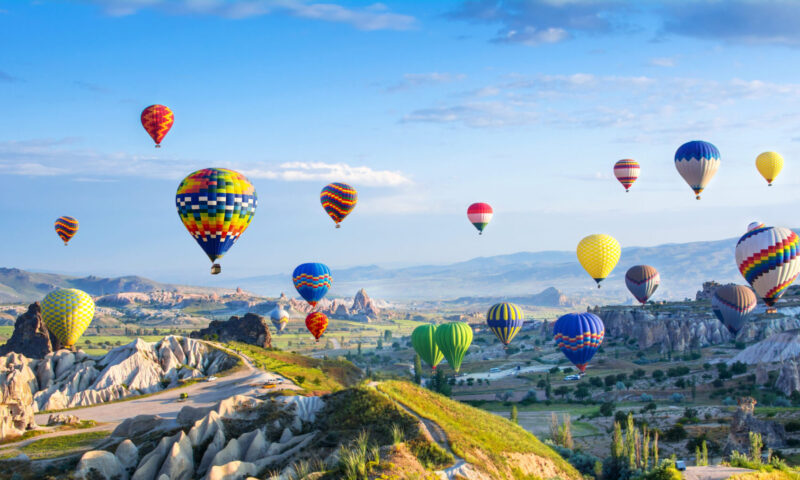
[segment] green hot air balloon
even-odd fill
[[[472,341],[473,335],[472,329],[467,323],[461,322],[450,322],[437,327],[434,334],[437,345],[452,368],[457,372],[460,370],[461,363]]]
[[[438,347],[434,338],[436,329],[436,325],[422,325],[415,328],[411,335],[411,340],[413,348],[423,361],[435,370],[437,365],[444,359],[443,355]]]

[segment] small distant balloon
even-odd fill
[[[486,203],[474,203],[468,207],[467,215],[469,220],[481,234],[493,217],[493,211],[491,206]]]
[[[577,256],[580,263],[589,275],[597,282],[598,288],[600,288],[600,282],[608,276],[617,264],[621,254],[621,247],[617,240],[610,236],[605,234],[593,234],[582,239],[577,246]]]
[[[699,201],[701,193],[716,173],[720,165],[720,152],[713,144],[703,141],[691,141],[682,145],[676,152],[674,162],[679,173],[696,194],[696,197]]]
[[[55,222],[55,231],[64,243],[67,247],[69,240],[78,232],[78,222],[75,218],[68,216],[60,216]]]
[[[307,328],[315,338],[317,343],[325,331],[328,325],[328,317],[324,313],[320,312],[311,312],[306,318],[305,323]]]
[[[758,155],[756,159],[756,166],[758,171],[765,179],[768,183],[771,187],[775,178],[779,175],[783,168],[784,164],[784,160],[782,156],[776,152],[768,151]]]
[[[504,302],[496,304],[489,308],[486,317],[487,324],[489,328],[506,347],[520,330],[524,322],[524,315],[522,310],[516,305],[512,303]]]
[[[757,302],[757,298],[751,289],[745,286],[737,285],[726,285],[716,288],[711,299],[712,310],[715,315],[729,331],[735,337],[745,324],[747,319],[756,306]]]
[[[554,325],[554,338],[556,345],[573,364],[578,368],[581,373],[585,372],[587,365],[601,345],[604,337],[604,326],[602,320],[596,315],[588,312],[584,313],[570,313],[559,318]]]
[[[631,267],[626,273],[625,278],[626,285],[629,290],[641,304],[645,304],[654,293],[660,284],[660,274],[654,267],[646,265],[639,265]]]
[[[765,228],[765,224],[757,221],[750,223],[747,228],[747,232],[761,228]]]
[[[287,325],[289,320],[288,313],[281,307],[277,307],[271,311],[270,315],[270,319],[277,332],[279,333],[283,331]]]
[[[623,186],[626,192],[628,192],[630,188],[638,178],[640,170],[640,166],[639,163],[631,159],[624,159],[616,162],[614,166],[614,174],[617,179]]]
[[[323,208],[326,212],[336,224],[336,228],[340,228],[340,224],[348,214],[350,214],[355,207],[357,202],[357,192],[353,187],[345,183],[331,183],[323,188],[320,195],[320,200]]]
[[[143,127],[151,137],[155,143],[155,148],[161,148],[160,144],[173,125],[174,121],[174,115],[170,108],[163,105],[155,104],[144,109],[141,115],[141,122]]]

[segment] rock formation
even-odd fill
[[[749,452],[749,433],[753,432],[761,434],[765,449],[767,448],[776,449],[785,445],[786,435],[782,424],[775,422],[757,419],[753,414],[756,400],[751,397],[743,397],[738,399],[738,407],[732,419],[727,442],[724,448],[724,454],[728,455],[734,450],[742,453]]]
[[[256,345],[265,348],[271,348],[271,336],[267,321],[263,316],[251,313],[248,313],[242,317],[232,316],[228,321],[212,321],[208,327],[191,333],[191,338],[204,338],[216,335],[219,340],[223,342],[230,341],[236,341]]]
[[[370,317],[376,317],[381,313],[371,298],[370,299],[366,292],[362,287],[355,295],[351,309],[352,312],[362,313]]]
[[[27,312],[17,317],[11,338],[4,345],[0,346],[0,355],[7,355],[8,353],[15,352],[23,355],[29,358],[41,358],[61,347],[57,339],[49,331],[42,320],[40,303],[36,302],[29,306]]]
[[[30,428],[35,428],[32,390],[36,388],[36,378],[33,372],[28,366],[29,360],[21,354],[12,353],[0,358],[0,440],[20,435]]]
[[[733,363],[737,361],[750,364],[781,362],[794,359],[800,356],[800,330],[791,330],[775,334],[739,352],[735,357],[728,361],[728,363]]]
[[[774,386],[788,397],[795,391],[800,391],[800,364],[793,359],[783,362],[781,365],[779,375]]]

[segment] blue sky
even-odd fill
[[[610,233],[626,246],[718,239],[740,235],[750,220],[797,228],[800,125],[800,3],[791,1],[527,1],[355,2],[196,0],[73,1],[0,1],[0,98],[5,114],[0,116],[0,211],[6,227],[0,265],[67,273],[107,275],[138,274],[166,281],[201,283],[209,280],[207,258],[185,231],[174,209],[174,192],[184,175],[203,167],[229,167],[245,173],[256,186],[260,202],[252,225],[222,261],[227,278],[291,271],[297,263],[321,260],[332,267],[445,263],[480,256],[549,249],[570,250],[588,233]],[[679,145],[694,138],[712,141],[722,152],[722,167],[698,203],[674,168],[673,155]],[[359,205],[338,231],[319,206],[318,191],[329,181],[348,181],[359,190]],[[164,103],[175,111],[176,124],[157,151],[139,123],[140,110],[152,103]],[[755,155],[768,149],[782,153],[788,164],[771,189],[755,171]],[[642,164],[641,177],[628,195],[612,177],[613,162],[632,157]],[[478,200],[494,206],[495,218],[481,238],[466,220],[465,207]],[[80,231],[68,248],[62,247],[51,222],[64,213],[80,219]]]

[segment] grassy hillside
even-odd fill
[[[494,478],[514,478],[518,475],[519,465],[527,460],[522,456],[530,454],[550,462],[557,475],[562,478],[579,479],[580,475],[570,464],[554,451],[525,430],[507,420],[450,399],[408,382],[400,381],[389,381],[378,384],[377,388],[398,402],[439,425],[447,434],[451,447],[456,454],[475,466],[484,470]],[[544,466],[538,465],[543,473],[548,469]]]

